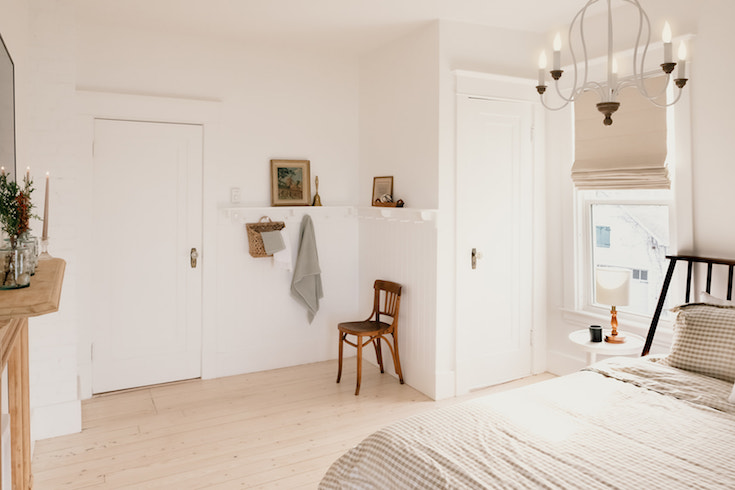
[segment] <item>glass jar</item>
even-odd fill
[[[27,247],[30,252],[30,274],[34,275],[38,264],[39,250],[39,245],[38,238],[27,233],[20,237],[19,242],[22,247]]]
[[[30,285],[31,272],[30,271],[30,265],[32,261],[30,248],[20,245],[14,249],[10,248],[4,248],[0,249],[0,289],[14,289],[26,287]]]
[[[30,251],[30,259],[28,267],[30,268],[30,274],[34,275],[38,264],[39,250],[39,241],[37,237],[32,235],[29,233],[25,233],[17,239],[18,247],[27,247]],[[12,248],[11,247],[9,238],[5,238],[3,248],[8,249]]]

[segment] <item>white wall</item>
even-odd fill
[[[731,83],[735,76],[735,66],[728,61],[735,38],[730,21],[735,14],[735,3],[724,0],[709,3],[699,19],[696,51],[694,55],[691,85],[692,97],[693,141],[694,248],[697,253],[707,256],[732,258],[735,254],[735,228],[726,224],[728,213],[735,205],[735,196],[732,191],[732,184],[735,180],[735,166],[732,159],[735,154],[735,117],[735,100],[729,95]]]
[[[26,108],[18,113],[28,116],[30,123],[21,134],[28,146],[24,158],[17,161],[18,168],[29,166],[37,188],[33,200],[38,208],[43,205],[43,176],[46,171],[51,173],[49,222],[50,254],[66,259],[67,267],[62,291],[60,311],[53,314],[31,319],[29,323],[30,390],[32,414],[32,439],[42,438],[81,430],[81,410],[78,392],[77,363],[78,352],[77,337],[79,321],[79,288],[83,281],[78,272],[82,258],[79,247],[89,227],[77,218],[85,213],[85,183],[82,173],[84,165],[75,152],[74,105],[75,64],[71,47],[74,39],[71,16],[60,3],[43,0],[30,1],[28,52],[28,77],[26,81]],[[38,235],[42,224],[37,222],[31,225]]]
[[[438,204],[437,190],[438,112],[438,32],[436,23],[430,23],[407,36],[363,56],[360,62],[360,168],[359,205],[370,205],[373,177],[388,175],[394,176],[394,196],[403,200],[409,208],[436,208]]]
[[[394,196],[405,200],[407,208],[437,208],[438,140],[438,25],[430,23],[407,36],[363,56],[360,65],[360,205],[370,204],[373,176],[394,175]],[[374,279],[386,279],[403,284],[399,341],[405,381],[429,396],[436,397],[435,377],[436,337],[436,223],[410,219],[410,210],[394,210],[395,215],[390,219],[361,218],[359,225],[360,260],[359,279],[359,292],[362,315],[370,311]],[[374,362],[374,354],[368,354],[368,359]]]
[[[270,158],[310,159],[312,177],[319,175],[321,201],[326,205],[354,204],[357,191],[357,61],[295,50],[242,45],[147,32],[130,32],[107,26],[77,26],[76,60],[78,67],[77,87],[89,91],[116,92],[181,98],[182,106],[194,100],[210,101],[218,107],[205,129],[205,248],[204,253],[205,279],[203,376],[214,377],[330,359],[336,356],[335,324],[339,318],[350,318],[355,310],[357,280],[354,273],[357,255],[355,219],[342,223],[342,217],[313,212],[323,274],[325,296],[320,313],[310,326],[304,310],[289,296],[290,274],[272,268],[270,259],[254,259],[248,255],[243,223],[256,221],[265,213],[278,220],[281,210],[242,211],[238,220],[224,218],[218,208],[227,205],[230,187],[241,187],[244,205],[268,206],[270,202]],[[301,211],[285,217],[294,250],[297,246]]]
[[[322,309],[310,326],[304,313],[287,294],[291,278],[270,268],[269,259],[252,259],[247,252],[243,222],[224,218],[220,208],[228,204],[230,187],[241,187],[244,205],[268,206],[270,202],[270,158],[311,159],[312,178],[319,175],[322,203],[330,205],[357,204],[358,86],[357,61],[325,53],[300,52],[296,49],[244,46],[187,37],[78,24],[68,4],[47,0],[34,0],[28,18],[29,26],[27,90],[20,119],[27,117],[27,128],[18,130],[23,149],[19,154],[19,167],[30,165],[38,183],[47,169],[51,172],[50,252],[68,262],[60,312],[31,321],[31,389],[34,439],[80,430],[80,399],[90,395],[90,344],[93,328],[87,315],[92,264],[86,259],[91,207],[86,190],[92,183],[91,134],[87,123],[90,93],[107,115],[147,119],[180,120],[205,123],[204,215],[205,315],[203,375],[212,377],[336,358],[335,322],[354,316],[357,307],[357,221],[357,217],[314,216],[326,295]],[[300,214],[296,212],[287,223],[295,249]],[[19,11],[16,20],[23,21],[25,12]],[[119,104],[126,96],[131,104]]]
[[[410,35],[362,57],[360,68],[360,181],[365,187],[360,193],[368,195],[373,175],[395,175],[395,195],[403,198],[410,207],[438,208],[435,266],[436,272],[434,313],[435,323],[429,327],[422,327],[422,339],[431,337],[432,343],[421,339],[421,364],[413,368],[421,374],[420,389],[434,398],[454,396],[455,358],[455,225],[454,221],[455,205],[455,70],[470,70],[517,75],[525,73],[533,61],[529,51],[541,43],[541,36],[452,22],[441,21],[426,25]],[[375,226],[361,225],[361,288],[368,289],[376,272],[375,261],[369,257],[371,235]],[[538,247],[543,247],[543,219],[536,231]],[[543,178],[539,182],[539,208],[543,207]],[[544,275],[543,262],[537,262],[537,274]],[[539,308],[543,307],[543,291],[536,297]],[[537,366],[543,370],[545,359],[538,357]],[[495,93],[500,97],[512,97],[507,93]],[[389,252],[388,261],[397,256]],[[386,240],[394,239],[393,235],[385,235]],[[543,289],[546,285],[542,280],[539,287]]]

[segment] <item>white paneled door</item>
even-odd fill
[[[201,257],[194,262],[191,252],[201,253],[202,223],[202,126],[194,125],[96,119],[94,125],[94,182],[90,203],[94,207],[93,256],[92,341],[92,389],[95,393],[199,377],[201,370],[201,287],[202,277]]]
[[[457,394],[530,375],[532,368],[532,353],[531,340],[533,296],[532,292],[533,184],[532,105],[524,102],[510,102],[458,96],[457,125]]]

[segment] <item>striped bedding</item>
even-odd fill
[[[320,484],[319,489],[446,489],[525,488],[572,489],[735,488],[735,406],[727,401],[733,383],[674,368],[647,358],[613,358],[594,365],[578,373],[415,416],[374,433],[344,455],[331,466]]]

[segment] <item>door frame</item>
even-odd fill
[[[217,206],[206,204],[216,202],[216,170],[211,162],[215,161],[212,145],[207,145],[207,140],[219,131],[222,109],[220,100],[211,100],[126,94],[83,90],[77,90],[75,96],[77,123],[83,136],[76,142],[78,154],[87,171],[83,173],[88,177],[87,185],[92,185],[94,120],[102,118],[149,122],[201,125],[203,129],[202,182],[202,246],[200,252],[202,272],[202,319],[201,374],[202,379],[214,377],[216,364],[215,324],[216,312],[216,252],[210,255],[206,252],[216,250]],[[91,352],[93,336],[92,322],[83,304],[90,296],[89,289],[94,286],[83,280],[78,285],[80,301],[80,316],[78,342],[78,373],[79,395],[81,399],[92,398],[92,371]],[[79,261],[80,278],[89,278],[91,264]],[[89,256],[87,248],[90,241],[80,237],[79,257]]]
[[[532,203],[532,226],[531,319],[531,374],[537,374],[546,371],[546,301],[547,297],[546,274],[546,217],[545,132],[545,114],[534,89],[535,84],[533,80],[461,70],[455,70],[456,93],[455,98],[455,139],[459,118],[459,106],[457,102],[460,97],[473,97],[495,101],[531,103],[532,107],[532,139],[531,186],[533,190]],[[459,198],[459,163],[457,157],[457,147],[455,146],[454,176],[455,184],[454,220],[455,224],[454,249],[458,254],[460,238],[456,226],[458,220],[457,213]],[[458,388],[461,384],[458,380],[459,375],[460,343],[455,341],[455,378],[454,384],[455,396],[459,394]],[[459,333],[460,312],[456,307],[458,303],[459,287],[455,286],[454,311],[455,340]],[[459,269],[455,263],[454,270],[455,285],[459,285]]]

